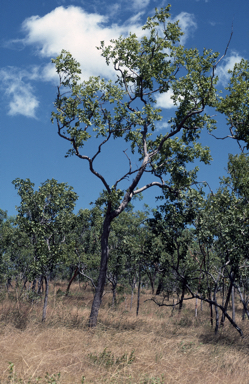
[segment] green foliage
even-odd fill
[[[220,102],[217,108],[220,112],[226,115],[231,137],[232,137],[239,141],[244,141],[248,150],[249,148],[249,85],[249,64],[248,60],[242,59],[240,63],[235,63],[233,70],[229,71],[231,75],[230,81],[228,86],[226,89],[228,92],[225,98],[220,97]]]
[[[107,350],[107,348],[105,348],[102,353],[98,354],[95,355],[91,353],[88,355],[91,361],[95,364],[104,366],[108,368],[112,366],[118,366],[118,367],[132,364],[135,359],[134,353],[134,349],[130,354],[124,354],[119,357],[116,357],[112,352]]]
[[[18,214],[16,218],[16,225],[18,225],[18,233],[22,238],[23,247],[29,254],[29,269],[28,273],[30,278],[40,275],[45,275],[53,270],[55,266],[67,259],[68,246],[66,241],[66,237],[72,225],[72,212],[78,195],[65,183],[59,183],[54,179],[45,181],[39,188],[37,192],[33,190],[34,184],[28,180],[16,179],[13,182],[21,198],[21,204],[18,208]]]
[[[231,186],[238,197],[243,198],[244,202],[248,204],[249,198],[249,155],[245,153],[241,153],[237,155],[229,155],[228,167],[228,171],[229,175],[227,178],[223,178],[224,184]]]
[[[29,381],[19,378],[15,371],[15,367],[13,363],[9,363],[9,371],[8,369],[9,374],[8,377],[7,382],[3,383],[4,384],[18,384],[16,383],[22,384],[26,384],[24,383],[31,384],[39,383],[44,384],[59,384],[60,382],[60,374],[61,373],[49,375],[47,372],[44,378],[40,377],[27,379]],[[0,383],[2,383],[1,380]]]

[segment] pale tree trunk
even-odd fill
[[[213,306],[210,302],[209,306],[210,304],[210,321],[212,328],[213,326]],[[211,299],[211,289],[209,286],[208,291],[208,295],[210,301]]]
[[[130,309],[131,311],[132,307],[133,299],[134,291],[136,284],[136,277],[134,276],[131,287],[132,289],[131,294]]]
[[[235,289],[233,284],[231,296],[232,306],[232,320],[235,321]]]
[[[243,305],[242,320],[245,320],[245,313],[247,316],[249,320],[249,312],[247,307],[248,303],[249,300],[246,297],[246,291],[244,287],[244,298],[241,291],[241,290],[239,286],[236,286],[237,289],[239,293],[241,301]]]
[[[139,262],[139,277],[138,288],[137,301],[137,305],[136,316],[138,316],[140,303],[140,297],[141,281],[141,267]]]
[[[196,298],[195,305],[195,316],[197,319],[198,311],[198,298]]]
[[[108,239],[109,239],[111,219],[109,214],[107,214],[103,224],[103,230],[101,238],[101,261],[99,275],[94,298],[92,305],[91,312],[89,320],[89,327],[96,327],[97,323],[98,314],[102,299],[106,278],[108,258],[109,253],[108,244]]]
[[[215,320],[216,318],[215,325],[215,334],[219,333],[218,332],[219,324],[219,314],[217,305],[215,305],[215,313],[216,315]],[[218,280],[215,285],[213,296],[213,300],[216,304],[217,302],[216,297],[218,285]]]

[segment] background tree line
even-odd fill
[[[221,179],[219,188],[216,193],[210,192],[206,196],[202,188],[186,188],[177,195],[167,190],[158,199],[158,208],[153,210],[146,206],[143,211],[136,211],[130,203],[122,214],[111,224],[109,243],[109,258],[105,288],[112,291],[112,307],[118,306],[117,292],[130,291],[130,308],[134,305],[133,300],[135,287],[137,294],[136,312],[138,316],[139,310],[141,287],[151,290],[152,300],[159,306],[171,306],[173,310],[181,311],[184,300],[194,299],[209,303],[210,309],[210,320],[216,332],[226,319],[243,335],[242,331],[235,322],[235,292],[240,299],[243,319],[249,318],[248,304],[249,298],[249,277],[248,273],[249,261],[248,191],[249,159],[245,153],[235,156],[229,155],[228,176]],[[69,281],[65,295],[70,294],[70,285],[75,278],[90,284],[94,294],[97,285],[101,252],[101,227],[106,208],[105,198],[102,194],[91,209],[81,209],[76,215],[73,211],[78,195],[66,183],[59,183],[54,179],[45,181],[36,191],[30,180],[15,179],[13,183],[21,199],[17,217],[8,217],[6,212],[1,209],[0,242],[1,251],[0,268],[1,291],[8,291],[11,286],[18,286],[21,290],[23,299],[32,302],[44,295],[42,320],[45,321],[49,289],[49,281],[62,279]],[[172,302],[172,293],[179,298]],[[232,312],[228,311],[230,300],[232,304]]]

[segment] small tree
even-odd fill
[[[98,281],[89,321],[90,326],[96,325],[105,283],[108,258],[108,242],[111,222],[120,215],[134,196],[154,186],[177,190],[176,184],[181,180],[181,185],[189,185],[191,179],[185,167],[187,163],[197,158],[206,163],[210,160],[209,150],[198,142],[201,131],[205,128],[212,130],[216,122],[204,111],[207,106],[215,107],[217,102],[215,85],[217,81],[215,74],[218,54],[206,49],[200,54],[197,49],[185,49],[179,42],[182,35],[178,22],[172,23],[168,21],[170,17],[170,4],[166,7],[156,11],[154,16],[148,18],[143,28],[145,35],[140,39],[134,34],[111,41],[112,45],[108,46],[101,42],[100,50],[108,65],[112,64],[118,76],[114,84],[99,77],[92,77],[87,81],[79,83],[80,65],[68,52],[64,51],[57,58],[52,60],[55,65],[60,81],[55,105],[56,111],[52,113],[52,121],[56,121],[59,136],[68,141],[71,147],[66,155],[75,155],[79,158],[88,162],[90,171],[103,182],[106,207],[101,240],[101,262]],[[128,160],[128,170],[110,185],[104,176],[95,168],[95,161],[104,146],[112,139],[122,138],[131,144],[131,151],[135,156],[134,164],[140,163],[132,169],[132,162],[124,150]],[[176,108],[175,114],[168,122],[168,128],[164,134],[155,134],[156,125],[162,119],[161,110],[156,107],[156,97],[172,91],[172,102]],[[97,147],[95,154],[91,157],[83,151],[84,145],[93,136],[103,138],[102,142]],[[139,187],[144,173],[151,174],[151,181]],[[126,180],[127,184],[121,191],[120,184],[124,185]]]
[[[33,278],[40,276],[45,282],[45,294],[42,320],[46,320],[46,313],[49,284],[48,286],[49,277],[55,267],[67,257],[67,251],[66,236],[70,230],[72,219],[72,213],[77,197],[77,193],[73,192],[73,188],[64,183],[58,183],[55,179],[48,180],[39,187],[38,191],[33,191],[34,184],[28,179],[16,179],[13,182],[21,198],[21,204],[18,208],[18,214],[16,220],[20,230],[27,234],[28,238],[28,245],[32,250],[32,258],[30,261],[30,276]]]

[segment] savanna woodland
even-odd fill
[[[222,54],[206,49],[201,52],[194,48],[187,49],[179,43],[182,33],[177,22],[170,22],[170,6],[156,10],[143,27],[143,37],[139,38],[134,34],[109,42],[102,41],[98,48],[109,66],[114,68],[116,78],[111,82],[96,76],[82,82],[80,64],[66,50],[53,60],[59,81],[51,120],[59,133],[58,146],[61,138],[69,144],[66,156],[75,156],[89,165],[89,171],[102,182],[103,187],[91,209],[74,210],[78,194],[66,183],[58,183],[55,179],[47,180],[36,190],[31,180],[17,178],[13,182],[21,201],[15,217],[9,217],[4,209],[0,211],[1,359],[0,365],[3,383],[140,383],[237,383],[248,382],[249,311],[249,159],[247,151],[249,147],[249,64],[245,59],[234,66],[225,93],[220,93],[217,69],[229,50],[229,40]],[[229,155],[226,174],[220,176],[220,188],[214,193],[207,184],[199,182],[197,162],[209,163],[212,159],[210,150],[200,142],[203,130],[222,140],[222,146],[229,140],[238,142],[238,153]],[[124,142],[124,160],[128,169],[110,185],[98,169],[96,159],[105,162],[104,149],[112,139]],[[164,133],[155,129],[162,116],[155,97],[170,91],[175,108]],[[142,211],[135,210],[133,201],[143,195],[150,187],[158,190],[157,210],[146,205]],[[227,121],[227,137],[220,137],[216,118],[223,114]],[[96,151],[91,157],[85,148],[89,141],[96,142]]]

